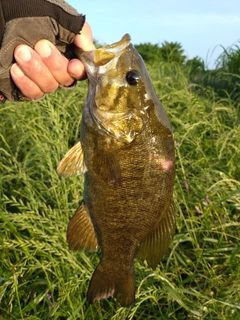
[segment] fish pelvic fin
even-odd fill
[[[138,251],[136,257],[142,260],[146,260],[149,266],[154,269],[156,268],[159,262],[163,257],[167,250],[172,240],[175,233],[176,225],[175,212],[173,199],[172,199],[168,210],[163,218],[158,223],[154,229],[146,239],[141,243]]]
[[[97,251],[98,247],[98,243],[97,239],[91,219],[87,208],[83,202],[80,206],[76,211],[74,215],[70,221],[68,225],[67,232],[67,241],[70,249],[75,250],[81,250],[85,248],[88,251],[92,252]]]
[[[57,173],[61,176],[65,177],[66,178],[79,175],[84,172],[84,159],[82,146],[80,141],[78,141],[66,154],[60,162],[57,168]]]
[[[135,299],[135,276],[133,267],[127,271],[121,270],[116,270],[105,268],[104,263],[100,262],[93,275],[90,283],[87,295],[88,303],[92,303],[97,300],[105,299],[111,296],[115,297],[122,307],[130,307],[134,303]]]

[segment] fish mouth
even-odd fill
[[[93,72],[96,67],[100,67],[105,65],[119,56],[122,52],[124,50],[130,45],[131,39],[130,35],[129,34],[125,34],[121,39],[121,40],[110,45],[90,51],[84,51],[77,49],[76,50],[76,54],[80,59],[84,65],[88,74],[94,73]]]
[[[125,34],[120,41],[117,42],[107,46],[103,48],[96,49],[94,55],[94,62],[97,66],[101,66],[106,64],[113,59],[117,57],[119,53],[120,53],[127,48],[126,47],[130,44],[131,38],[129,34]]]

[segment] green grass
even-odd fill
[[[80,82],[76,89],[68,91],[61,90],[37,103],[7,103],[0,108],[0,250],[0,319],[112,319],[116,320],[129,319],[240,319],[240,151],[240,123],[239,104],[235,103],[229,98],[220,99],[212,89],[190,84],[183,70],[175,64],[162,63],[156,68],[149,70],[158,95],[168,114],[173,127],[176,145],[177,169],[175,188],[175,195],[177,218],[177,233],[168,252],[155,271],[147,268],[145,264],[136,261],[136,303],[130,308],[123,308],[112,298],[89,305],[86,300],[86,293],[90,277],[99,260],[99,255],[68,251],[65,235],[67,224],[82,197],[82,179],[78,177],[67,180],[58,177],[56,170],[57,164],[65,153],[78,139],[82,103],[87,91],[86,84]]]

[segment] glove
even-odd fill
[[[72,43],[75,37],[81,30],[85,21],[85,16],[80,14],[63,0],[0,0],[0,41],[1,45],[0,50],[0,101],[4,102],[7,99],[11,101],[19,101],[30,100],[23,96],[12,80],[10,74],[10,69],[14,61],[14,49],[20,44],[25,44],[33,48],[36,42],[42,39],[46,39],[53,43],[68,59],[74,58],[74,47]]]

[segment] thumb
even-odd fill
[[[96,49],[94,45],[93,40],[92,32],[91,28],[87,22],[86,21],[81,31],[81,33],[80,35],[76,35],[74,39],[74,44],[78,47],[85,51],[89,51],[94,50]]]

